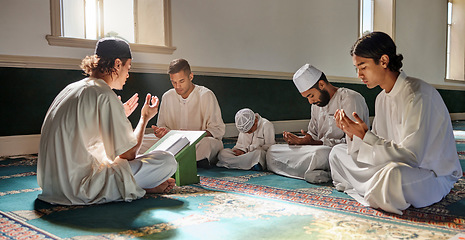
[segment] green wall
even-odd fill
[[[39,134],[44,117],[51,103],[57,94],[67,85],[85,77],[80,70],[66,70],[19,68],[12,68],[0,67],[0,76],[2,83],[0,90],[1,100],[0,136]],[[194,83],[208,87],[215,93],[222,110],[222,115],[225,123],[233,123],[235,114],[240,108],[249,107],[271,121],[305,119],[310,118],[310,106],[306,100],[300,96],[292,81],[287,80],[233,77],[219,77],[195,75]],[[141,96],[139,107],[129,118],[135,127],[139,118],[143,97],[149,92],[160,97],[166,91],[172,87],[167,74],[131,73],[123,91],[115,91],[124,101],[137,92]],[[465,112],[465,91],[439,90],[451,113]],[[376,96],[380,91],[379,87],[371,90],[360,84],[354,84],[334,83],[335,86],[348,88],[358,91],[365,97],[370,111],[370,115],[374,115],[374,103]],[[156,125],[156,117],[149,122]]]

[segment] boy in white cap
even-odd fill
[[[131,66],[131,53],[129,44],[122,40],[111,38],[105,38],[98,41],[94,55],[82,59],[81,67],[89,77],[70,84],[58,94],[48,110],[42,127],[37,169],[37,181],[43,192],[37,198],[53,204],[76,205],[97,204],[114,201],[130,201],[140,198],[146,193],[161,193],[171,190],[176,183],[172,177],[177,168],[177,163],[173,156],[168,154],[150,155],[140,158],[136,158],[148,121],[158,113],[158,98],[147,94],[141,113],[140,121],[134,131],[128,117],[137,107],[138,96],[136,94],[124,105],[112,89],[122,89],[127,80]]]
[[[238,111],[235,116],[235,123],[239,133],[238,139],[236,145],[231,149],[224,149],[219,152],[218,157],[219,161],[217,164],[218,167],[222,167],[247,170],[251,169],[256,170],[262,170],[266,169],[266,160],[265,162],[266,152],[271,145],[275,143],[275,133],[273,124],[250,109],[245,108]]]
[[[345,133],[336,126],[334,115],[337,109],[343,109],[347,112],[357,112],[365,122],[369,122],[369,112],[364,98],[358,93],[349,89],[335,87],[327,81],[325,74],[316,68],[308,64],[304,64],[293,76],[293,81],[303,98],[307,98],[311,105],[311,119],[306,132],[301,129],[302,136],[298,136],[289,132],[283,132],[284,140],[289,144],[276,144],[271,146],[268,151],[266,159],[268,169],[278,174],[286,176],[305,180],[312,183],[320,183],[329,181],[331,177],[329,169],[328,157],[332,147],[340,143],[346,143]]]

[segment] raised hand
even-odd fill
[[[155,96],[151,96],[151,95],[152,94],[148,93],[145,100],[144,105],[142,108],[141,113],[141,118],[143,118],[147,119],[147,121],[153,118],[158,112],[159,99]]]
[[[124,103],[123,104],[123,105],[125,112],[126,117],[129,117],[134,111],[137,107],[138,106],[138,102],[139,98],[137,93],[135,93],[129,100]],[[119,96],[118,97],[121,101],[121,97]]]
[[[341,129],[352,139],[354,135],[362,139],[364,138],[365,134],[368,130],[368,127],[364,121],[360,118],[356,112],[352,113],[356,121],[351,120],[345,113],[343,109],[338,109],[335,114],[334,116],[336,121],[336,125]]]

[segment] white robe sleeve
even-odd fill
[[[252,144],[247,148],[250,152],[255,150],[258,149],[262,149],[266,152],[270,146],[275,143],[275,140],[274,127],[272,123],[262,118],[260,121],[259,126],[255,133],[253,133],[253,135]]]
[[[427,112],[429,108],[424,108],[422,99],[417,96],[409,102],[405,103],[406,104],[403,112],[398,114],[402,114],[403,123],[403,127],[400,132],[401,136],[400,137],[401,141],[398,143],[384,139],[376,135],[376,129],[374,128],[373,132],[367,131],[363,140],[363,147],[360,148],[358,161],[372,165],[384,164],[391,162],[400,162],[405,163],[413,167],[418,167],[425,151],[425,147],[427,147],[428,133],[430,130],[426,129],[428,118],[431,113]],[[384,116],[376,116],[379,117],[386,117]]]
[[[346,143],[346,141],[345,137],[339,138],[340,139],[336,138],[326,137],[326,136],[321,139],[320,139],[323,143],[323,145],[327,146],[332,147],[338,144],[345,143]]]
[[[129,150],[137,144],[137,140],[133,132],[132,126],[125,114],[123,106],[120,100],[115,97],[104,95],[99,96],[100,105],[99,106],[99,126],[104,146],[108,159],[113,160],[118,156]]]
[[[356,95],[352,95],[352,98],[346,97],[343,98],[343,102],[342,104],[344,112],[346,113],[351,120],[356,121],[352,114],[354,112],[365,122],[370,130],[369,110],[363,97]],[[349,155],[357,153],[362,143],[362,139],[358,138],[357,136],[353,136],[352,140],[346,135],[345,139],[348,146],[347,150]]]
[[[204,122],[205,120],[206,129],[205,130],[210,132],[214,138],[221,140],[225,133],[225,125],[222,119],[221,112],[218,102],[213,92],[209,91],[203,95],[200,102],[201,106],[201,111],[203,112]]]
[[[271,145],[275,144],[275,132],[273,124],[267,120],[258,116],[260,119],[258,123],[258,126],[255,132],[250,134],[239,132],[238,140],[234,148],[239,149],[245,152],[251,152],[257,149],[262,149],[266,152]]]
[[[308,126],[308,130],[307,133],[311,135],[311,137],[315,140],[319,140],[319,136],[318,131],[319,127],[318,126],[318,111],[317,106],[313,105],[311,107],[311,118]]]
[[[341,92],[342,96],[340,96],[340,106],[351,120],[356,121],[352,114],[355,111],[361,119],[370,127],[369,116],[369,111],[364,98],[359,94],[355,92],[346,90]],[[321,140],[325,146],[334,146],[341,143],[345,143],[350,141],[350,138],[346,136],[345,138],[337,138],[330,136],[325,135]],[[329,120],[331,124],[334,129],[338,129],[335,122],[334,116],[330,116],[333,118]]]
[[[248,152],[248,147],[250,143],[250,141],[248,137],[245,133],[240,132],[236,144],[233,148],[234,149],[238,149],[244,151],[244,152]]]
[[[265,121],[263,125],[264,138],[265,142],[265,143],[262,147],[263,150],[267,151],[271,145],[275,144],[275,132],[274,127],[272,123],[268,121]]]
[[[363,140],[358,137],[354,135],[352,140],[351,141],[349,137],[346,137],[347,143],[347,151],[348,155],[351,155],[358,154],[360,147],[363,143]]]
[[[168,114],[167,109],[168,111],[168,103],[172,100],[168,99],[169,97],[167,93],[166,93],[164,94],[163,94],[160,105],[158,114],[157,125],[159,127],[168,128],[166,129],[170,130],[167,125],[167,119],[166,119]]]
[[[355,119],[351,113],[356,112],[361,119],[366,123],[368,127],[370,127],[369,112],[369,110],[367,106],[364,98],[359,95],[347,95],[347,96],[343,98],[342,104],[342,108],[351,120],[355,121]]]

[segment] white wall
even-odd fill
[[[189,60],[193,66],[286,72],[292,73],[306,62],[316,65],[329,76],[356,77],[351,59],[348,53],[358,34],[358,0],[212,0],[172,0],[173,45],[178,48],[173,55],[134,53],[134,62],[157,64],[166,64],[174,58],[183,57]],[[465,86],[461,84],[444,82],[446,30],[445,26],[446,16],[446,1],[430,0],[396,0],[396,40],[399,50],[405,57],[404,68],[409,75],[420,77],[433,84]],[[45,38],[50,32],[50,0],[0,0],[0,55],[40,56],[45,57],[81,58],[92,53],[92,49],[73,48],[49,46]]]
[[[193,59],[197,65],[215,67],[229,67],[243,69],[289,72],[293,72],[308,62],[322,69],[329,75],[344,76],[349,71],[353,74],[353,69],[348,52],[351,45],[356,38],[358,29],[357,4],[358,0],[285,0],[233,0],[204,0],[200,1],[182,0],[172,1],[173,12],[174,44],[180,51],[175,53],[176,56],[184,56],[189,59]]]
[[[10,55],[31,56],[54,57],[77,58],[82,58],[92,53],[91,49],[70,48],[64,47],[49,46],[44,36],[51,33],[50,18],[50,0],[0,0],[0,54]]]
[[[444,84],[446,63],[447,25],[447,1],[429,0],[396,0],[396,44],[398,47],[398,52],[404,55],[403,68],[407,74],[420,78],[432,84]]]
[[[306,62],[310,62],[326,71],[328,75],[345,76],[349,70],[353,77],[352,65],[348,53],[350,47],[357,35],[358,23],[357,0],[327,0],[323,1],[315,0],[234,0],[172,0],[172,9],[173,45],[178,48],[173,55],[134,53],[134,62],[155,63],[166,64],[174,58],[183,57],[187,59],[195,66],[274,71],[293,72]],[[85,49],[48,46],[44,36],[50,33],[49,0],[1,0],[2,6],[0,12],[0,30],[2,34],[0,49],[0,54],[80,58],[91,53],[91,49]]]

